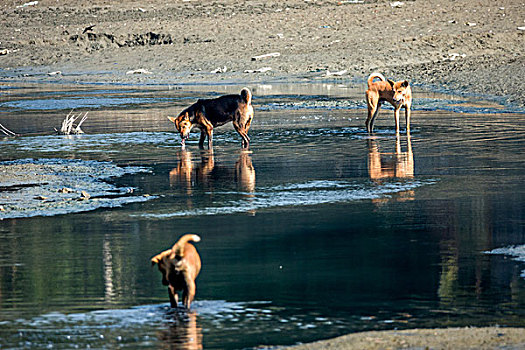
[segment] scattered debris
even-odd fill
[[[395,2],[390,3],[390,6],[393,8],[402,8],[400,7],[404,6],[404,2],[399,1],[395,1]]]
[[[60,131],[55,128],[55,132],[59,134],[66,135],[77,134],[81,134],[85,133],[81,129],[82,124],[87,118],[89,112],[85,112],[84,116],[80,120],[75,126],[74,122],[81,117],[81,112],[76,116],[72,114],[73,110],[64,118]]]
[[[62,72],[60,71],[56,71],[48,73],[48,76],[62,75]]]
[[[466,22],[465,25],[470,26],[475,26],[478,24],[474,22]]]
[[[10,52],[10,50],[8,49],[0,49],[0,56],[9,54]]]
[[[220,68],[222,67],[215,68],[217,69],[211,71],[211,73],[223,73],[227,72],[228,69],[225,65],[224,67]]]
[[[138,10],[143,13],[147,12],[146,11],[146,10],[140,7],[139,6]]]
[[[30,6],[33,6],[38,4],[38,1],[30,1],[32,2],[23,3],[25,4],[16,6],[16,8],[22,8]]]
[[[57,191],[60,193],[66,194],[69,193],[72,193],[76,191],[70,188],[64,187],[60,189]]]
[[[521,27],[517,27],[518,30],[525,31],[525,26]]]
[[[466,54],[453,53],[449,53],[448,56],[450,57],[446,58],[451,61],[453,61],[457,59],[458,58],[462,58],[466,57]]]
[[[83,190],[81,192],[81,197],[80,195],[81,200],[87,200],[91,198],[91,195],[87,192]]]
[[[92,31],[95,26],[96,25],[91,25],[85,28],[84,29],[82,33],[83,34],[84,34],[89,31]]]
[[[344,1],[340,1],[336,4],[338,5],[349,4],[361,4],[365,2],[362,0],[346,0]]]
[[[280,55],[280,53],[278,52],[274,52],[270,53],[256,56],[254,56],[250,59],[253,61],[255,61],[268,58],[275,57],[279,57]]]
[[[1,123],[0,125],[0,131],[6,135],[7,136],[17,136],[16,133],[15,133],[8,129],[4,126]]]
[[[272,68],[270,67],[263,67],[258,69],[252,70],[245,70],[244,73],[264,73],[272,70]]]
[[[126,75],[141,74],[151,74],[153,73],[145,69],[137,69],[135,70],[131,70],[126,72]]]
[[[328,69],[326,72],[326,76],[340,76],[344,75],[348,72],[347,70],[343,70],[335,72],[330,72]]]
[[[125,47],[151,46],[156,45],[170,45],[174,43],[174,41],[171,34],[158,33],[150,32],[142,34],[129,34],[126,36],[121,35],[119,36],[109,33],[96,33],[88,31],[84,34],[74,34],[69,37],[69,43],[76,44],[80,47],[83,47],[87,50],[98,50],[110,47],[116,47],[120,48]]]
[[[38,196],[36,196],[35,199],[40,200],[47,200],[48,198],[48,197],[40,195]]]

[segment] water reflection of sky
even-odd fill
[[[251,152],[241,152],[239,136],[228,125],[215,130],[215,152],[199,151],[195,133],[181,151],[180,140],[164,117],[196,98],[238,91],[239,86],[221,86],[179,91],[160,91],[145,95],[131,89],[134,98],[180,100],[176,106],[154,102],[159,110],[125,105],[94,111],[86,127],[88,134],[70,138],[51,134],[0,139],[0,154],[4,159],[37,158],[96,160],[112,167],[140,167],[150,171],[125,173],[106,182],[119,191],[134,188],[133,196],[150,195],[149,200],[81,213],[0,221],[0,336],[2,344],[13,347],[88,347],[188,347],[202,341],[204,348],[248,348],[311,341],[355,331],[400,328],[491,325],[495,324],[524,326],[525,282],[520,250],[523,245],[523,137],[525,130],[523,115],[507,113],[497,104],[444,95],[420,97],[414,118],[412,135],[395,136],[390,109],[381,113],[376,133],[369,137],[364,128],[363,93],[338,86],[254,86],[258,108],[251,131]],[[168,295],[157,271],[149,266],[150,255],[170,246],[179,235],[189,232],[199,233],[203,240],[196,245],[203,262],[193,314],[167,309]],[[53,129],[40,126],[42,112],[0,113],[2,125],[30,125],[28,133]],[[92,166],[94,176],[105,167]],[[50,110],[59,117],[63,112]]]

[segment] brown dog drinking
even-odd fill
[[[193,245],[189,243],[191,241],[196,242],[200,242],[200,236],[193,234],[186,234],[175,243],[172,248],[164,251],[151,259],[152,265],[157,264],[160,272],[162,273],[162,283],[167,286],[170,300],[171,307],[177,307],[178,301],[178,292],[182,290],[182,300],[185,307],[189,310],[196,293],[196,286],[195,281],[201,269],[201,262],[199,254]]]
[[[402,107],[405,107],[406,130],[410,132],[410,121],[412,97],[411,88],[407,80],[395,82],[386,78],[380,73],[375,72],[370,75],[367,82],[368,84],[368,89],[366,92],[366,97],[368,109],[368,114],[366,122],[367,131],[372,133],[374,121],[378,114],[382,102],[387,101],[394,107],[394,114],[396,133],[399,133],[399,112]],[[380,81],[374,82],[374,78],[379,78]]]
[[[185,146],[185,142],[194,126],[200,127],[201,133],[198,147],[203,148],[205,138],[208,137],[208,148],[211,150],[213,146],[213,128],[232,122],[235,129],[242,138],[242,148],[248,148],[250,139],[247,134],[253,118],[252,95],[248,88],[243,88],[239,94],[227,95],[212,99],[200,99],[195,103],[182,111],[177,117],[168,117],[168,119],[174,123],[181,136],[183,148]]]

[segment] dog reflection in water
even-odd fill
[[[243,192],[248,193],[247,197],[252,197],[255,190],[255,171],[250,154],[247,152],[241,152],[236,162],[233,170],[223,166],[216,165],[213,152],[207,151],[201,151],[201,159],[200,163],[194,161],[192,153],[186,150],[181,150],[178,154],[178,165],[170,171],[169,176],[170,185],[173,187],[181,187],[185,189],[187,194],[191,194],[193,187],[197,184],[202,184],[212,190],[215,185],[223,182],[227,183],[233,179],[238,185],[239,190]]]
[[[370,178],[377,182],[381,182],[382,179],[395,178],[414,178],[414,160],[410,133],[408,132],[406,136],[407,149],[404,153],[402,149],[400,134],[396,134],[395,153],[390,153],[381,152],[378,143],[375,139],[368,139],[368,173]],[[408,200],[414,199],[414,191],[406,191],[399,194],[403,199]],[[380,199],[373,202],[379,202],[384,201],[384,199]]]
[[[169,181],[171,186],[182,186],[186,191],[189,196],[196,181],[197,182],[201,182],[205,181],[215,167],[213,152],[207,152],[205,151],[201,152],[201,162],[197,165],[195,165],[192,159],[192,153],[185,150],[178,151],[178,165],[169,172]]]
[[[166,349],[199,350],[199,349],[203,349],[202,340],[203,337],[202,332],[202,328],[198,326],[197,319],[197,313],[193,311],[184,312],[177,309],[170,311],[167,315],[169,318],[169,328],[158,332],[158,338],[163,343],[159,348]]]

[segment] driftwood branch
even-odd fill
[[[8,129],[4,126],[1,123],[0,125],[0,131],[6,135],[7,136],[16,136],[16,133],[15,133]]]
[[[250,59],[253,61],[255,61],[267,58],[275,57],[279,57],[280,55],[280,53],[278,52],[274,52],[270,53],[256,56],[254,56]]]
[[[82,134],[84,133],[81,128],[82,123],[86,120],[88,116],[88,111],[82,117],[82,112],[75,116],[73,113],[74,109],[72,109],[65,118],[62,123],[60,130],[54,129],[59,134],[65,135],[78,134]],[[75,123],[80,117],[80,121],[76,124]]]

